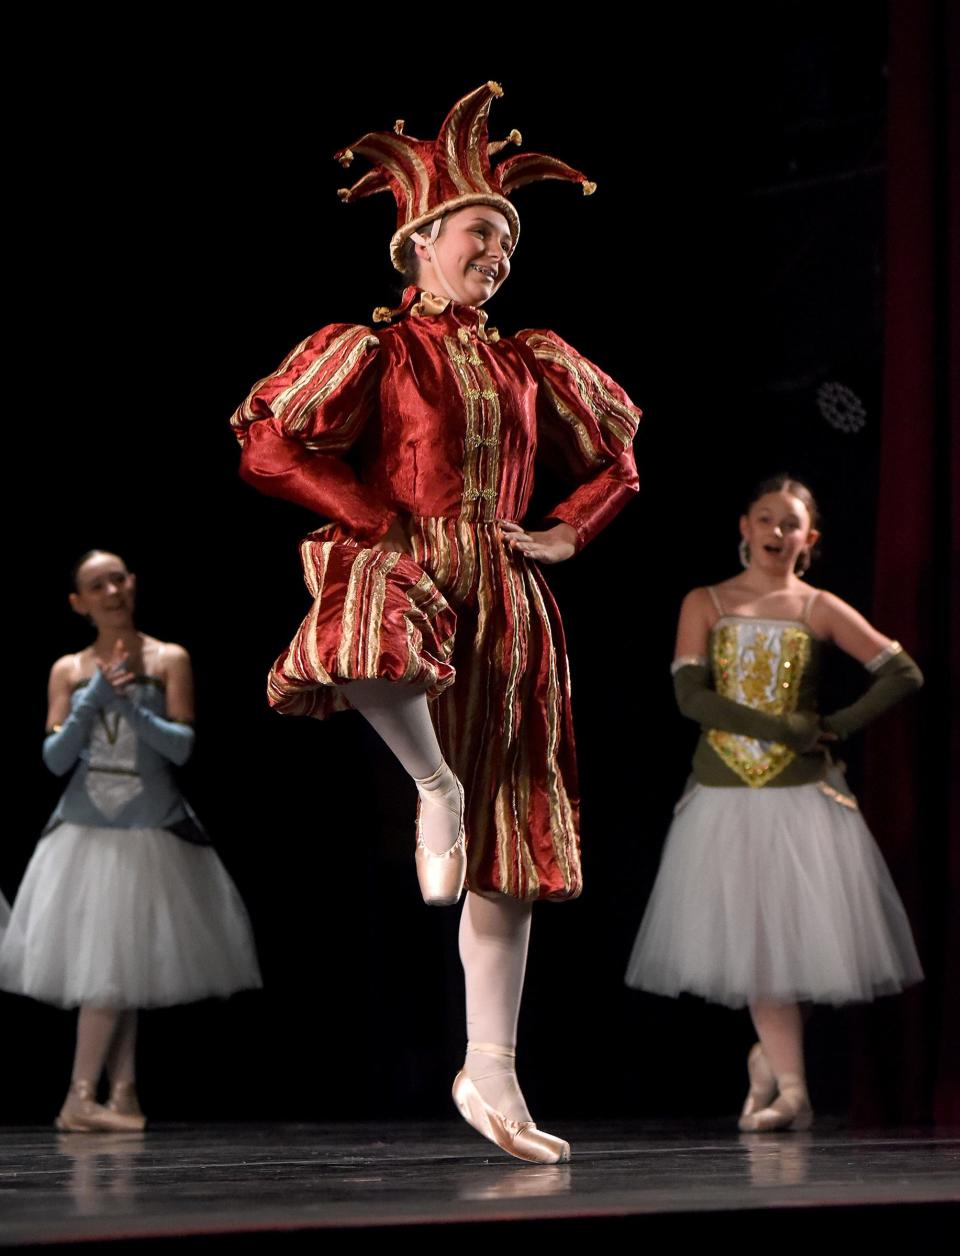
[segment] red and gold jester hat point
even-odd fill
[[[499,84],[490,81],[458,101],[446,117],[436,140],[419,140],[403,133],[404,121],[397,121],[393,131],[371,132],[334,156],[346,168],[358,154],[370,161],[374,167],[351,187],[339,189],[338,195],[344,203],[386,190],[394,194],[398,209],[398,225],[389,245],[393,266],[402,271],[400,253],[408,236],[437,217],[472,204],[488,204],[504,214],[515,244],[519,234],[519,217],[508,197],[518,186],[545,179],[557,179],[579,183],[587,196],[597,188],[583,174],[555,158],[535,153],[518,154],[492,167],[490,159],[510,143],[521,144],[521,134],[513,129],[505,140],[490,143],[487,131],[489,110],[493,99],[504,94]]]

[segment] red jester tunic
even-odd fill
[[[579,799],[565,642],[558,610],[537,564],[505,548],[497,521],[522,521],[533,489],[535,463],[539,458],[576,486],[548,515],[573,527],[582,546],[613,518],[637,490],[637,474],[631,445],[641,413],[618,385],[550,331],[526,330],[506,339],[486,327],[485,312],[408,290],[392,325],[377,330],[342,324],[325,327],[296,347],[275,373],[259,382],[231,420],[243,448],[241,476],[267,494],[288,498],[333,521],[305,538],[301,548],[306,583],[315,601],[292,642],[276,661],[268,681],[268,701],[282,712],[323,718],[350,705],[340,684],[360,678],[382,678],[426,689],[444,755],[465,787],[469,889],[527,899],[573,898],[582,890],[578,829]],[[370,548],[396,521],[407,535],[412,556]]]

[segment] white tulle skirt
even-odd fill
[[[841,1003],[863,1001],[899,990],[923,978],[905,911],[881,854],[860,813],[827,797],[816,784],[779,788],[697,787],[679,804],[666,843],[659,871],[631,956],[626,977],[627,984],[671,997],[685,991],[736,1008],[756,1000]]]
[[[212,847],[193,845],[164,830],[99,828],[63,823],[39,842],[14,902],[0,953],[0,987],[60,1006],[151,1007],[184,1003],[262,985],[248,915],[235,885]]]

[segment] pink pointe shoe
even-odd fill
[[[456,904],[461,896],[465,880],[467,864],[465,845],[464,810],[464,791],[459,779],[454,776],[459,802],[458,835],[452,846],[439,854],[432,851],[424,843],[421,830],[421,818],[424,805],[438,805],[431,802],[421,794],[417,811],[416,844],[415,860],[418,880],[424,903],[434,906],[447,906]],[[432,781],[443,772],[450,771],[445,762],[428,781]]]
[[[761,1043],[757,1042],[750,1050],[747,1063],[750,1086],[738,1123],[740,1130],[754,1130],[752,1120],[756,1113],[768,1107],[777,1094],[777,1082],[763,1052]]]
[[[813,1114],[803,1077],[797,1074],[783,1074],[778,1080],[778,1095],[769,1105],[748,1116],[741,1117],[740,1130],[756,1132],[801,1131],[810,1129],[813,1121]]]
[[[63,1106],[55,1121],[55,1127],[62,1132],[94,1133],[99,1132],[140,1132],[144,1127],[143,1118],[112,1110],[95,1101],[96,1088],[91,1080],[77,1079],[72,1082]]]
[[[518,1121],[508,1118],[485,1101],[473,1081],[461,1070],[454,1080],[452,1093],[455,1104],[464,1120],[486,1138],[512,1156],[531,1163],[555,1164],[570,1160],[570,1147],[566,1141],[538,1129],[533,1121]],[[515,1053],[512,1049],[503,1047],[490,1047],[486,1044],[471,1044],[470,1051],[481,1051],[514,1059]]]
[[[113,1083],[106,1106],[108,1111],[139,1121],[138,1129],[143,1130],[146,1126],[146,1118],[140,1106],[135,1083],[131,1081],[121,1081]]]

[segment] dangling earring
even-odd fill
[[[745,538],[741,538],[738,548],[739,561],[744,569],[749,568],[750,562],[750,552],[749,547]]]
[[[795,564],[794,573],[797,577],[803,579],[808,571],[811,564],[811,550],[808,548],[801,551]]]

